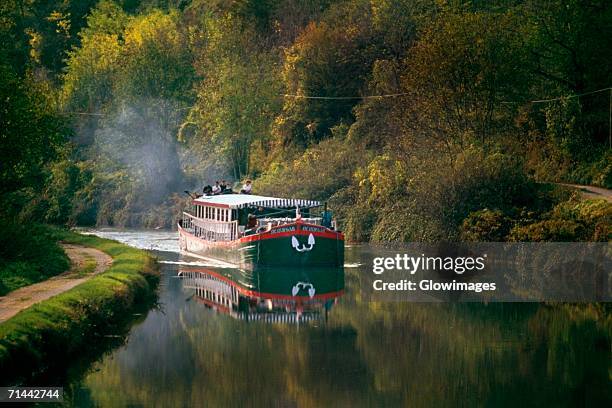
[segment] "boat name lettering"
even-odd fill
[[[296,230],[296,227],[294,226],[288,226],[286,227],[282,227],[273,229],[272,233],[278,233],[294,231]]]
[[[325,228],[316,226],[303,225],[302,228],[302,230],[312,232],[324,232],[325,230]]]

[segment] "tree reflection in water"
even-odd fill
[[[606,304],[552,305],[530,303],[514,304],[440,304],[376,303],[363,300],[359,290],[365,271],[350,268],[326,284],[302,275],[297,281],[313,283],[316,290],[313,298],[304,286],[293,296],[294,276],[281,275],[283,290],[274,289],[274,282],[238,271],[181,268],[182,273],[189,271],[200,275],[176,280],[177,269],[169,264],[164,271],[165,285],[160,295],[163,311],[151,311],[144,322],[133,328],[128,344],[102,359],[86,377],[73,384],[75,405],[212,406],[254,405],[259,406],[342,406],[397,405],[420,406],[575,405],[603,405],[610,400],[610,331],[609,308]],[[211,296],[213,287],[224,296]]]

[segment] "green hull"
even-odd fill
[[[208,242],[192,235],[179,227],[180,241],[181,250],[189,254],[206,257],[228,262],[241,268],[252,269],[259,267],[295,267],[299,268],[316,267],[341,267],[344,263],[344,241],[341,233],[331,231],[319,226],[312,226],[304,224],[295,224],[260,234],[244,237],[238,240],[230,242]]]

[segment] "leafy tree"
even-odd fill
[[[258,36],[253,28],[230,15],[221,18],[205,19],[205,30],[199,39],[203,45],[196,59],[195,67],[204,79],[198,86],[197,102],[191,111],[188,120],[196,125],[198,129],[196,133],[189,141],[191,145],[204,145],[208,151],[208,157],[218,155],[229,162],[235,180],[251,172],[253,163],[256,169],[263,157],[249,157],[254,143],[265,144],[269,141],[268,134],[271,122],[279,109],[279,96],[280,90],[278,84],[276,57],[273,53],[261,48],[257,43]]]
[[[525,60],[538,81],[535,89],[538,95],[550,97],[581,94],[609,87],[612,74],[612,62],[601,56],[612,54],[612,26],[609,22],[612,18],[612,3],[604,0],[578,0],[564,1],[557,0],[545,2],[528,1],[522,9],[530,26],[529,36],[525,36],[526,47],[531,55]],[[589,95],[579,99],[581,114],[574,126],[578,137],[576,143],[583,143],[586,151],[592,153],[591,143],[606,143],[608,134],[609,92],[599,94]],[[554,126],[563,126],[562,122]]]
[[[283,72],[283,79],[287,94],[302,96],[329,97],[354,97],[360,94],[377,52],[371,45],[372,33],[370,2],[356,1],[338,4],[328,10],[323,21],[309,24],[285,53]],[[275,129],[276,135],[284,145],[304,145],[321,140],[330,135],[331,128],[341,123],[350,124],[354,120],[352,110],[358,99],[338,100],[310,99],[287,97]]]
[[[64,64],[65,52],[78,43],[78,38],[77,34],[85,24],[85,17],[98,0],[79,0],[69,1],[63,0],[41,1],[8,0],[0,3],[0,48],[6,50],[9,62],[18,74],[24,74],[27,67],[42,67],[50,71],[54,75],[59,73]]]
[[[124,42],[122,48],[120,69],[114,84],[114,95],[119,98],[125,100],[132,98],[160,98],[186,102],[190,102],[192,97],[192,86],[195,78],[192,63],[191,54],[186,39],[185,34],[181,28],[180,18],[177,12],[173,11],[166,13],[158,10],[154,10],[149,13],[132,19],[127,26],[123,34]]]
[[[45,95],[41,95],[36,87],[19,79],[12,69],[5,65],[0,65],[0,140],[0,194],[4,199],[7,193],[15,193],[23,189],[31,189],[35,191],[41,188],[44,182],[45,166],[57,156],[58,150],[67,139],[68,133],[64,121],[56,116],[49,108],[50,102]]]
[[[417,137],[432,138],[449,147],[465,147],[474,142],[483,144],[508,131],[513,119],[512,105],[505,105],[505,101],[521,100],[525,94],[526,73],[523,69],[519,19],[511,13],[481,13],[448,11],[438,15],[434,21],[426,27],[415,45],[411,48],[405,61],[405,70],[402,76],[402,88],[410,94],[407,101],[411,126]]]

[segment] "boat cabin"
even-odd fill
[[[295,223],[298,218],[306,223],[325,226],[331,229],[332,225],[323,217],[311,217],[311,209],[318,207],[322,204],[313,200],[289,199],[243,194],[227,194],[223,195],[203,196],[193,200],[190,211],[183,212],[181,226],[197,237],[210,241],[232,241],[247,235],[259,233],[281,225]]]

